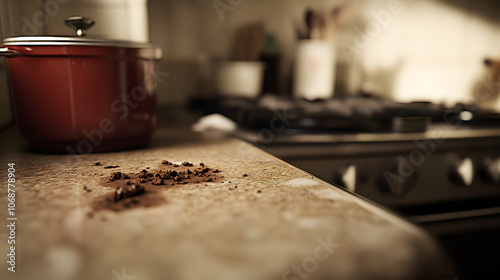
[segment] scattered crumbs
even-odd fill
[[[108,169],[117,168],[120,166],[118,165],[113,165],[115,166],[111,165],[110,166],[106,166],[103,168]]]
[[[162,162],[160,163],[168,165],[172,165],[172,163],[167,160],[162,160]]]
[[[248,174],[243,174],[243,177],[248,177]]]
[[[163,183],[163,179],[159,177],[154,177],[152,181],[152,184],[155,185],[162,185]]]
[[[221,173],[221,170],[212,169],[206,166],[200,167],[190,167],[194,165],[190,162],[184,161],[178,169],[168,169],[162,168],[158,170],[153,170],[143,169],[139,172],[135,173],[128,173],[117,171],[112,173],[108,178],[108,182],[112,182],[121,184],[117,186],[131,186],[139,183],[144,184],[148,188],[150,187],[157,188],[163,185],[183,185],[195,183],[212,182],[217,182],[223,177],[215,173]],[[122,179],[129,179],[122,183],[119,181]],[[177,165],[172,163],[170,164],[174,167]],[[229,183],[226,181],[222,183]]]
[[[120,172],[114,172],[110,175],[109,180],[112,181],[117,180],[122,178],[122,173]]]
[[[102,166],[102,163],[101,162],[97,162],[93,165],[98,166]]]
[[[143,193],[144,193],[145,189],[143,186],[139,185],[132,185],[130,186],[122,187],[118,187],[115,192],[114,197],[114,201],[116,202],[122,200],[126,198],[137,196]]]

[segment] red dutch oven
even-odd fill
[[[93,20],[81,17],[70,17],[65,23],[76,29],[78,37],[35,36],[27,37],[12,37],[4,40],[4,46],[0,47],[0,56],[8,57],[8,64],[17,120],[21,133],[34,148],[43,151],[61,153],[81,154],[137,148],[147,145],[154,131],[156,124],[156,103],[155,90],[158,85],[157,72],[157,63],[161,56],[161,49],[151,44],[123,41],[85,38],[86,29],[93,25]]]

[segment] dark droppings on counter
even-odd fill
[[[163,179],[159,177],[154,177],[152,181],[150,182],[154,185],[163,185]]]
[[[112,181],[120,179],[130,179],[129,175],[126,174],[121,172],[114,172],[110,175],[109,180]]]
[[[113,165],[115,166],[111,165],[110,166],[106,166],[103,168],[108,169],[117,168],[121,166],[117,165]]]
[[[98,166],[102,166],[102,163],[101,162],[97,162],[93,165]]]
[[[164,159],[157,170],[152,170],[144,169],[137,173],[113,172],[107,177],[103,185],[115,188],[114,192],[97,199],[94,204],[94,210],[104,210],[121,211],[138,207],[149,207],[159,205],[165,203],[165,200],[159,191],[163,189],[190,184],[197,184],[205,182],[219,182],[224,177],[219,175],[220,170],[207,167],[201,162],[198,168],[189,162],[183,162],[180,166]]]
[[[93,208],[95,211],[104,210],[109,210],[118,212],[139,207],[151,207],[160,205],[165,203],[164,197],[159,194],[157,190],[150,186],[134,185],[124,185],[116,188],[113,192],[101,197],[94,201]]]
[[[133,185],[122,186],[117,188],[115,192],[114,197],[115,202],[122,200],[126,198],[137,196],[143,193],[144,193],[145,189],[143,186],[139,185],[135,185],[131,184]]]

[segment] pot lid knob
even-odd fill
[[[75,30],[76,30],[77,36],[81,37],[86,35],[87,28],[88,29],[93,26],[95,22],[92,19],[81,16],[69,16],[65,21],[66,25]]]

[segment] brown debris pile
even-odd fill
[[[129,175],[126,174],[121,172],[114,172],[110,175],[109,180],[112,181],[122,179],[130,179]]]
[[[142,184],[147,183],[157,186],[165,185],[188,184],[193,183],[214,182],[221,178],[215,174],[221,172],[217,169],[206,168],[202,162],[199,168],[185,168],[188,167],[193,167],[194,165],[188,162],[183,162],[181,166],[165,160],[161,164],[166,165],[173,166],[173,169],[162,169],[154,171],[149,171],[145,169],[137,173],[126,174],[121,172],[113,172],[109,178],[109,181],[114,181],[124,179],[132,179],[132,183]]]
[[[93,209],[97,211],[102,210],[109,210],[118,212],[139,207],[150,207],[160,205],[165,203],[165,199],[154,189],[147,186],[135,185],[128,185],[117,187],[114,192],[99,198],[93,202]]]
[[[145,189],[143,186],[139,185],[128,185],[126,186],[118,187],[115,192],[114,194],[114,198],[115,202],[118,201],[122,200],[129,197],[133,197],[141,194],[144,193]]]
[[[163,160],[159,169],[152,171],[144,169],[137,173],[113,172],[106,180],[104,185],[115,188],[114,192],[98,200],[94,204],[94,210],[106,209],[116,211],[120,211],[137,207],[149,207],[164,203],[164,198],[158,192],[158,190],[170,186],[192,184],[207,182],[215,182],[220,181],[223,177],[218,174],[221,170],[208,168],[201,162],[197,168],[191,162],[184,162],[180,165],[164,160]],[[166,164],[169,168],[167,169],[163,168]]]

